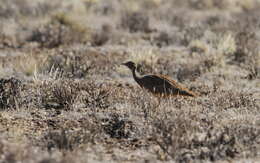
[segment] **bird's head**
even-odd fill
[[[132,70],[136,69],[136,64],[134,62],[130,61],[126,62],[121,64],[125,66],[126,66],[130,69]]]

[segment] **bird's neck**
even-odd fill
[[[132,70],[133,78],[138,82],[141,77],[136,71],[136,68],[135,68],[133,69]]]

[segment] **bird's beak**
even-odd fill
[[[126,63],[122,63],[119,65],[123,65],[126,66]]]

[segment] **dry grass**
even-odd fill
[[[147,0],[142,1],[94,0],[59,1],[41,0],[32,1],[25,0],[0,1],[0,127],[0,162],[37,162],[41,163],[74,162],[195,162],[260,162],[260,156],[260,85],[259,16],[260,1],[254,0],[241,1],[221,0],[185,1]],[[139,88],[132,78],[131,73],[119,64],[129,60],[135,61],[141,74],[155,73],[167,75],[186,85],[201,96],[196,98],[177,97],[170,99],[158,99],[146,91]]]

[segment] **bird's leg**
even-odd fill
[[[160,96],[158,97],[157,98],[157,103],[155,107],[158,108],[160,106],[162,98]]]

